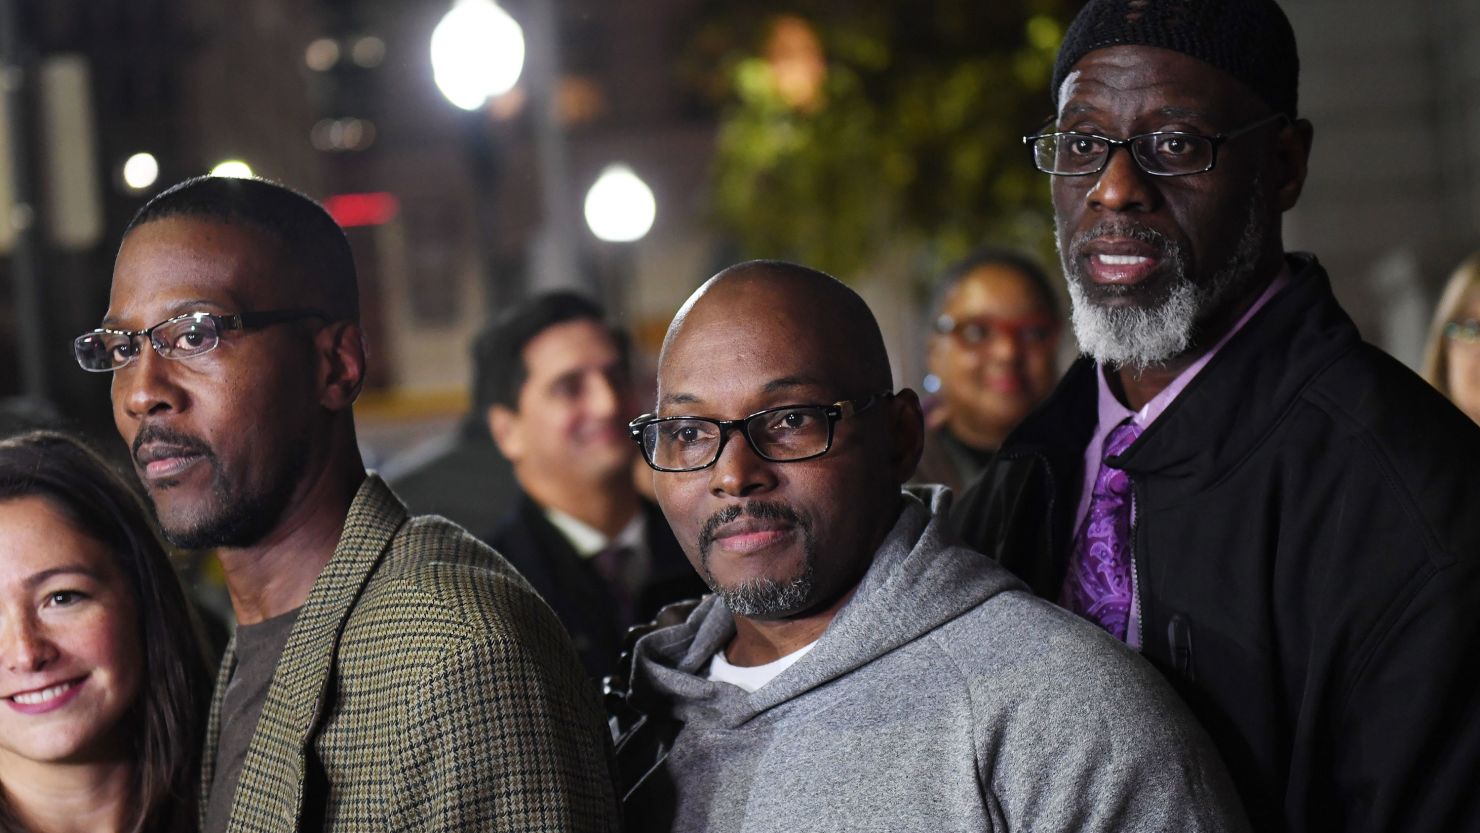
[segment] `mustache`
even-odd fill
[[[188,453],[193,453],[214,461],[215,456],[211,448],[202,440],[191,435],[151,423],[146,423],[135,437],[131,447],[131,455],[137,465],[142,447],[148,443],[157,443],[176,447]]]
[[[781,521],[797,527],[805,532],[811,528],[808,522],[800,513],[783,503],[756,500],[749,502],[743,506],[730,506],[710,516],[704,523],[699,536],[699,544],[701,552],[707,552],[713,545],[716,533],[719,528],[744,516],[759,520],[772,520]]]
[[[1155,230],[1121,218],[1103,220],[1091,228],[1074,236],[1070,242],[1069,249],[1075,256],[1082,255],[1084,247],[1100,238],[1110,236],[1128,238],[1154,247],[1164,254],[1173,251],[1178,247],[1169,237]]]

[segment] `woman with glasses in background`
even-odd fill
[[[1426,379],[1449,398],[1475,422],[1480,423],[1480,253],[1476,253],[1460,265],[1448,282],[1435,314],[1426,352],[1424,374]]]
[[[927,358],[928,372],[924,386],[933,397],[923,454],[912,483],[941,483],[959,492],[972,482],[1015,426],[1052,391],[1059,378],[1057,355],[1060,331],[1059,299],[1047,274],[1033,259],[1009,250],[982,247],[948,269],[938,288]]]
[[[205,658],[182,589],[133,489],[98,456],[75,439],[59,433],[37,431],[0,441],[0,699],[0,831],[35,833],[86,831],[172,832],[196,830],[195,801],[201,733],[210,691]]]

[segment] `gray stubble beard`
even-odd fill
[[[721,599],[732,614],[753,619],[771,619],[783,617],[805,608],[811,603],[815,590],[818,547],[810,525],[801,514],[782,503],[756,500],[749,503],[744,509],[732,507],[713,516],[706,523],[699,540],[701,577]],[[722,524],[736,519],[742,515],[765,519],[783,519],[791,523],[802,537],[803,565],[798,574],[782,580],[758,578],[731,586],[722,585],[712,573],[709,562],[714,530]]]

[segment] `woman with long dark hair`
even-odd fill
[[[74,438],[54,432],[34,432],[0,441],[0,832],[51,833],[80,830],[172,833],[194,830],[200,737],[210,690],[205,658],[185,596],[135,491],[95,453]]]

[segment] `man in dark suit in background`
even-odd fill
[[[636,450],[627,433],[626,422],[635,415],[625,336],[605,322],[603,310],[591,300],[572,292],[552,292],[534,297],[507,311],[480,335],[474,350],[477,364],[475,408],[484,415],[501,453],[511,462],[522,493],[512,514],[483,538],[509,559],[543,596],[567,628],[589,674],[597,678],[612,672],[626,627],[650,620],[664,603],[700,595],[705,589],[695,576],[657,507],[640,497],[633,480]]]

